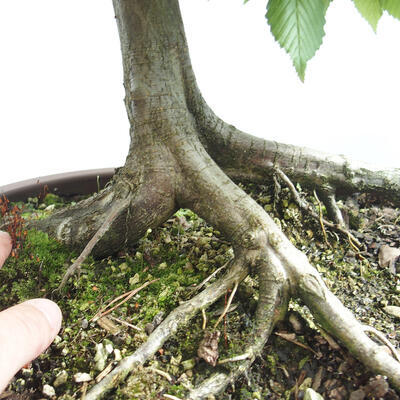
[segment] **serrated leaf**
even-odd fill
[[[384,10],[385,10],[394,17],[400,20],[400,1],[398,0],[381,0],[381,5]]]
[[[326,11],[331,3],[332,0],[323,0],[323,1],[325,5],[325,14],[326,12]]]
[[[376,33],[377,24],[379,20],[382,15],[382,8],[380,0],[353,0],[354,3],[357,9],[364,18],[366,19]]]
[[[271,29],[273,35],[281,47],[285,49],[292,59],[296,70],[301,80],[304,81],[305,71],[307,62],[312,58],[320,46],[324,35],[325,13],[327,8],[327,4],[326,0],[269,0],[267,7],[267,12],[266,17]]]

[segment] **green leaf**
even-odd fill
[[[360,13],[369,23],[375,32],[376,32],[377,25],[379,20],[382,15],[382,8],[380,0],[353,0],[356,7]]]
[[[267,7],[267,12],[266,17],[271,29],[272,34],[284,50],[285,49],[292,59],[296,70],[301,80],[304,81],[305,72],[307,61],[311,59],[320,46],[324,35],[325,13],[329,3],[325,0],[269,0]]]
[[[385,10],[394,17],[400,20],[400,1],[398,0],[381,0],[381,4],[383,9]]]

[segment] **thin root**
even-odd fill
[[[291,181],[284,172],[278,168],[274,168],[276,173],[287,186],[291,192],[293,196],[294,200],[299,207],[311,215],[316,220],[320,221],[320,217],[305,200],[301,198],[295,187]],[[335,230],[339,232],[348,238],[352,247],[357,246],[357,252],[359,252],[359,248],[363,245],[346,229],[342,225],[335,224],[322,218],[323,225],[331,229]]]
[[[90,254],[94,247],[101,239],[104,235],[109,229],[114,221],[128,206],[131,201],[131,197],[128,197],[120,202],[116,202],[107,215],[104,222],[88,243],[84,249],[76,260],[67,270],[59,286],[55,291],[61,292],[68,280],[81,266],[84,261]]]
[[[367,325],[363,325],[363,328],[364,332],[368,332],[373,334],[374,335],[386,346],[390,349],[395,359],[400,362],[400,356],[398,352],[393,345],[384,335],[384,334],[379,331],[373,327]]]
[[[324,221],[322,211],[322,205],[317,195],[315,190],[314,189],[313,193],[316,200],[318,204],[319,208],[319,220],[323,234],[324,240],[327,246],[330,247],[331,247],[330,243],[329,243],[324,225]]]
[[[190,300],[182,304],[169,314],[169,315],[151,334],[146,342],[142,345],[131,355],[123,359],[118,366],[99,383],[92,387],[86,396],[86,400],[92,400],[104,397],[107,392],[120,382],[136,367],[144,363],[162,347],[165,342],[176,332],[179,326],[186,323],[199,311],[206,308],[213,303],[224,294],[227,289],[232,286],[235,282],[239,282],[247,276],[248,270],[239,259],[232,266],[226,274]]]

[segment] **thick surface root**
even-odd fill
[[[134,244],[145,234],[147,230],[158,226],[166,221],[177,209],[172,192],[173,188],[168,179],[160,174],[149,173],[146,177],[142,177],[138,172],[133,173],[123,167],[114,177],[112,182],[101,192],[74,205],[56,212],[47,218],[30,222],[29,227],[47,232],[51,236],[82,254],[84,258],[89,254],[98,257],[102,257],[117,253],[125,248]]]
[[[262,139],[245,133],[218,118],[201,98],[198,106],[201,111],[202,117],[199,123],[201,127],[201,140],[214,160],[232,179],[262,183],[273,176],[273,168],[278,167],[292,180],[309,189],[329,187],[331,191],[339,196],[350,195],[354,193],[372,193],[382,199],[387,199],[398,205],[400,204],[400,169],[384,170],[362,162],[355,162],[344,157],[310,149]]]
[[[146,343],[139,347],[131,356],[127,357],[106,377],[86,394],[86,400],[92,400],[102,398],[131,372],[136,366],[144,363],[161,348],[165,341],[169,339],[177,330],[179,326],[187,324],[192,317],[202,309],[206,308],[212,304],[219,298],[236,282],[243,280],[247,274],[247,268],[240,262],[233,262],[233,264],[225,276],[215,282],[202,292],[178,307],[159,325],[149,337]]]

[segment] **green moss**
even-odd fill
[[[0,302],[3,307],[13,302],[19,302],[34,297],[44,297],[57,287],[60,281],[61,275],[72,253],[67,248],[56,241],[48,237],[46,233],[35,231],[29,231],[22,251],[18,254],[18,258],[10,257],[6,262],[0,273],[0,280],[2,284],[0,288]]]
[[[192,289],[232,257],[232,251],[220,234],[189,210],[178,211],[167,223],[156,229],[148,231],[135,247],[125,254],[100,260],[86,259],[78,275],[69,280],[63,297],[57,299],[64,316],[63,328],[59,337],[47,353],[39,357],[38,362],[43,373],[40,382],[33,377],[25,378],[24,388],[36,388],[46,383],[51,384],[60,370],[66,370],[69,377],[65,385],[57,391],[57,395],[66,399],[78,393],[80,386],[73,381],[73,375],[78,372],[88,372],[93,378],[99,373],[95,369],[96,344],[107,342],[124,356],[132,353],[148,339],[143,329],[161,312],[166,315],[180,303],[193,295]],[[272,214],[274,219],[298,248],[306,252],[310,260],[323,275],[326,283],[348,306],[356,311],[363,322],[393,333],[396,329],[390,318],[382,313],[381,307],[385,304],[399,305],[395,279],[389,280],[385,272],[373,263],[357,260],[349,260],[346,255],[351,249],[347,241],[328,234],[332,249],[324,243],[319,223],[300,211],[293,201],[288,190],[282,189],[279,200],[275,202],[271,187],[250,185],[246,189]],[[66,269],[77,255],[43,233],[30,231],[19,259],[10,259],[0,272],[0,305],[4,308],[31,297],[49,296],[57,287]],[[300,370],[312,369],[314,359],[310,351],[272,334],[264,353],[262,362],[257,359],[254,367],[249,373],[251,385],[247,379],[238,382],[233,393],[222,394],[218,399],[252,399],[262,393],[263,398],[289,398],[294,383],[289,387],[287,374],[297,380]],[[154,368],[169,372],[176,381],[187,374],[186,378],[191,385],[199,384],[216,370],[199,360],[186,371],[186,364],[176,360],[195,360],[202,335],[202,318],[199,314],[186,326],[179,328],[177,334],[166,343],[150,362]],[[227,315],[219,347],[220,359],[243,354],[251,329],[257,294],[257,278],[250,277],[240,286],[234,301],[239,307]],[[124,384],[109,396],[113,399],[154,399],[165,393],[184,398],[186,383],[172,385],[163,377],[146,367],[140,369]],[[154,279],[158,279],[110,314],[140,328],[140,332],[119,324],[121,332],[115,336],[90,320],[99,310],[117,297]],[[297,310],[307,322],[306,333],[296,336],[296,340],[314,349],[319,343],[308,344],[307,340],[317,334],[316,327],[306,308],[300,303],[292,302],[291,307]],[[218,317],[215,312],[224,306],[224,299],[207,309],[208,326],[212,326]],[[26,215],[47,215],[50,211],[37,211],[38,204],[32,202],[25,206]],[[45,199],[44,205],[60,204],[62,200],[51,196]],[[114,352],[107,356],[106,365],[114,360]],[[22,381],[16,381],[11,388],[16,389]],[[307,200],[314,202],[311,194]]]

